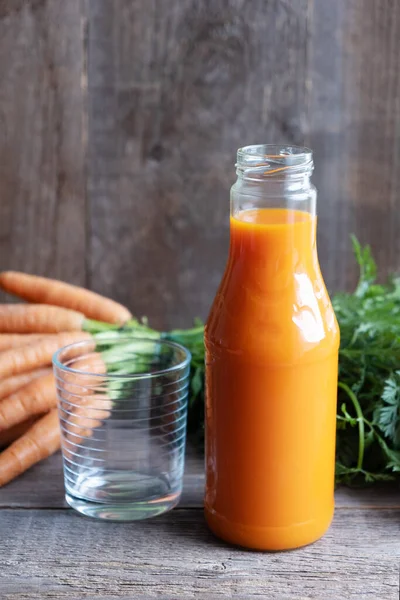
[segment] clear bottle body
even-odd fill
[[[320,537],[328,527],[333,515],[334,466],[339,330],[319,267],[316,246],[316,191],[310,183],[312,156],[306,149],[257,146],[238,151],[238,179],[231,190],[230,245],[228,263],[206,325],[206,485],[205,508],[207,521],[214,532],[227,541],[252,548],[271,550],[288,549],[309,543]]]

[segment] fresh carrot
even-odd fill
[[[60,448],[60,435],[57,409],[53,409],[48,414],[41,418],[29,428],[27,432],[14,442],[0,454],[0,486],[4,485],[25,471],[33,465],[54,453]]]
[[[6,378],[7,379],[0,380],[0,401],[15,392],[19,389],[28,384],[35,379],[52,372],[51,368],[41,368],[43,369],[38,369],[25,373]]]
[[[101,425],[103,420],[108,418],[112,403],[104,393],[105,379],[99,375],[107,373],[107,369],[100,353],[92,352],[79,357],[71,363],[71,367],[77,372],[60,372],[56,369],[56,384],[58,388],[60,397],[60,419],[65,455],[71,457],[77,445],[83,444],[85,438],[91,437],[93,430]]]
[[[127,308],[112,300],[78,286],[65,283],[57,280],[11,271],[0,272],[0,287],[7,292],[31,302],[55,305],[72,309],[84,313],[87,318],[112,323],[124,323],[133,317]]]
[[[74,370],[70,372],[56,369],[56,384],[62,396],[67,400],[73,402],[73,398],[79,399],[82,396],[91,395],[105,386],[105,379],[99,375],[105,374],[107,369],[100,353],[96,352],[87,353],[74,359],[70,356],[72,348],[70,349],[67,356],[64,357],[70,368]]]
[[[103,421],[109,417],[112,406],[111,400],[104,394],[83,397],[79,399],[79,406],[72,406],[68,403],[64,404],[60,401],[60,423],[62,434],[62,441],[64,456],[72,460],[74,454],[77,450],[78,446],[84,445],[85,439],[90,438],[93,434],[95,429],[101,426]]]
[[[68,367],[74,371],[70,372],[63,372],[62,374],[64,381],[68,374],[71,376],[68,380],[74,380],[88,374],[92,381],[96,382],[96,374],[101,375],[107,373],[107,368],[100,352],[93,351],[82,354],[82,349],[75,349],[73,347],[63,351],[63,362],[68,365]],[[80,351],[80,355],[76,353]]]
[[[81,340],[91,339],[90,333],[82,332],[64,332],[53,338],[47,339],[45,338],[35,343],[20,347],[11,349],[0,354],[0,379],[33,370],[33,369],[45,366],[51,362],[53,354],[60,348]],[[93,342],[93,349],[96,343]]]
[[[30,418],[27,420],[14,426],[9,429],[0,432],[0,448],[4,448],[26,433],[27,430],[32,426],[34,422],[38,420],[37,416]]]
[[[0,332],[5,333],[39,333],[43,335],[49,333],[56,333],[66,331],[76,331],[82,329],[84,318],[84,314],[66,308],[37,304],[2,304],[0,307]]]
[[[7,350],[14,347],[18,347],[30,343],[37,341],[46,335],[57,335],[55,334],[20,334],[16,333],[6,334],[0,334],[0,351]]]
[[[39,378],[33,381],[0,402],[0,431],[8,429],[32,416],[44,413],[57,406],[57,397],[54,376],[50,373]]]

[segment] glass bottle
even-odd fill
[[[229,542],[254,549],[277,550],[295,548],[315,541],[326,531],[333,517],[336,414],[339,329],[320,270],[316,246],[316,191],[310,180],[313,167],[312,152],[304,147],[257,145],[239,149],[237,155],[237,180],[231,189],[230,248],[226,270],[210,312],[205,331],[206,357],[206,480],[205,511],[207,522],[216,535]]]

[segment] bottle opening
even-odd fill
[[[237,152],[237,164],[236,162],[237,173],[252,179],[260,179],[272,177],[277,178],[283,178],[295,176],[310,176],[313,169],[313,158],[312,151],[306,147],[262,144],[260,145],[252,145],[239,148]]]

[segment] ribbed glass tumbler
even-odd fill
[[[88,516],[113,520],[138,520],[161,514],[173,508],[181,496],[185,451],[190,353],[182,346],[162,340],[123,338],[119,337],[80,342],[59,350],[54,356],[53,364],[58,394],[66,500],[71,507]]]

